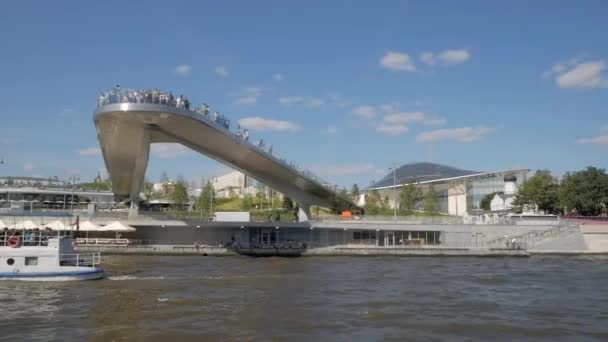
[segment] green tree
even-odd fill
[[[415,208],[417,203],[422,200],[423,196],[421,189],[417,185],[411,182],[402,187],[399,194],[399,208],[407,214],[411,213]]]
[[[351,196],[354,202],[358,201],[360,194],[360,190],[357,184],[356,183],[352,185],[351,192]]]
[[[484,196],[480,202],[480,208],[483,210],[487,211],[491,211],[491,202],[493,198],[494,198],[496,194],[504,194],[504,192],[493,192]]]
[[[213,216],[212,207],[216,202],[215,193],[212,183],[208,181],[203,188],[199,197],[197,201],[197,207],[202,216],[209,218]]]
[[[434,214],[438,212],[437,194],[433,186],[431,185],[427,191],[424,196],[424,211],[429,214]]]
[[[556,178],[552,176],[550,170],[537,170],[534,176],[524,182],[516,194],[513,202],[513,206],[516,211],[521,212],[525,207],[532,206],[537,206],[539,210],[543,210],[547,213],[555,213],[559,207],[559,184]]]
[[[248,210],[252,209],[254,204],[253,205],[254,200],[252,195],[250,194],[245,194],[243,197],[241,204],[241,209],[244,210]]]
[[[608,205],[608,176],[603,168],[588,167],[584,170],[572,173],[567,173],[563,178],[559,194],[561,204],[565,207],[567,213],[571,213],[574,209],[578,215],[598,215],[602,213]]]
[[[282,208],[286,211],[288,211],[293,209],[293,202],[290,197],[284,196],[283,195]]]
[[[183,182],[179,182],[174,184],[174,186],[173,190],[171,194],[171,199],[173,203],[174,209],[177,211],[181,209],[188,204],[188,200],[189,200],[186,186]]]
[[[366,196],[365,204],[364,208],[366,216],[367,215],[377,215],[379,212],[382,206],[382,200],[379,191],[375,189],[370,191],[369,191]]]

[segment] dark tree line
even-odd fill
[[[608,206],[608,175],[604,169],[593,167],[589,167],[580,171],[566,173],[560,181],[547,170],[538,170],[532,177],[522,184],[515,197],[513,204],[516,211],[521,212],[524,208],[535,206],[548,213],[571,215],[578,215],[593,216],[605,213]]]

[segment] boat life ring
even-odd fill
[[[7,241],[8,246],[12,248],[18,248],[20,245],[21,239],[19,236],[13,235],[14,236],[10,236]]]

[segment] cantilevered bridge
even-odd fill
[[[130,216],[136,216],[138,211],[139,196],[143,183],[148,162],[151,143],[179,143],[237,170],[294,199],[298,204],[302,214],[310,218],[310,206],[316,205],[337,211],[356,207],[353,203],[340,197],[311,173],[299,170],[295,167],[245,140],[214,121],[209,116],[185,109],[163,104],[151,103],[127,103],[100,103],[94,114],[94,120],[107,169],[112,180],[113,190],[116,195],[129,197],[131,201]]]

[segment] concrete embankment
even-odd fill
[[[77,252],[100,252],[106,255],[190,255],[213,256],[247,255],[252,256],[437,256],[441,257],[456,256],[485,257],[526,257],[530,255],[526,250],[506,249],[458,248],[409,248],[371,247],[358,247],[340,246],[302,249],[290,248],[250,248],[238,250],[220,247],[197,247],[189,245],[150,245],[146,246],[77,246]]]

